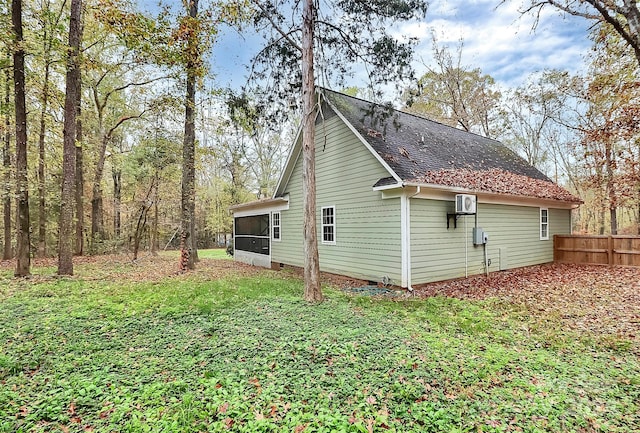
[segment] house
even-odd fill
[[[571,210],[579,205],[580,200],[558,185],[499,142],[384,106],[321,88],[318,94],[320,108],[316,121],[317,226],[320,267],[322,271],[409,288],[419,284],[553,261],[553,235],[571,233]],[[303,235],[301,134],[299,133],[289,156],[273,197],[233,207],[235,259],[260,266],[303,265]]]

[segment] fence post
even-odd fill
[[[608,239],[608,244],[607,253],[608,261],[608,265],[611,266],[613,265],[613,255],[614,249],[613,236],[609,234]]]

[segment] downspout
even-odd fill
[[[413,292],[413,288],[411,282],[412,278],[411,253],[411,229],[410,231],[411,223],[410,199],[416,197],[421,191],[421,187],[416,185],[416,191],[411,195],[407,197],[407,229],[406,234],[407,238],[406,242],[407,252],[407,267],[408,265],[407,274],[407,289],[409,292]]]
[[[467,223],[467,219],[465,216],[464,221],[464,232],[463,237],[464,235],[465,249],[465,278],[468,278],[468,234]]]
[[[485,276],[488,277],[489,275],[489,266],[487,252],[487,244],[485,243],[483,243],[484,255],[484,260]]]

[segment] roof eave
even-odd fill
[[[565,205],[563,207],[569,206],[572,208],[576,208],[585,202],[581,201],[583,200],[573,201],[523,195],[492,192],[473,190],[466,188],[451,186],[428,183],[414,182],[403,182],[402,186],[411,187],[419,187],[423,190],[432,190],[444,192],[448,192],[458,194],[472,194],[488,199],[496,199],[498,198],[516,202],[528,202],[553,205],[561,204]]]
[[[397,183],[395,184],[390,184],[386,185],[376,186],[373,187],[373,191],[382,191],[395,189],[404,187],[402,183]]]
[[[251,202],[234,205],[229,207],[229,210],[233,213],[240,211],[243,211],[255,209],[266,208],[275,206],[280,205],[286,205],[289,201],[287,197],[276,197],[267,199],[257,200]]]

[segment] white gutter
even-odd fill
[[[522,195],[504,193],[490,192],[475,190],[459,187],[442,185],[429,183],[407,182],[403,182],[401,186],[405,187],[421,187],[425,189],[430,190],[452,193],[472,194],[478,196],[478,199],[483,198],[490,199],[494,198],[499,199],[507,198],[507,200],[512,201],[530,202],[532,204],[541,205],[539,204],[556,205],[560,203],[565,205],[570,204],[567,208],[574,209],[578,208],[583,202],[572,202],[548,198],[534,197]]]

